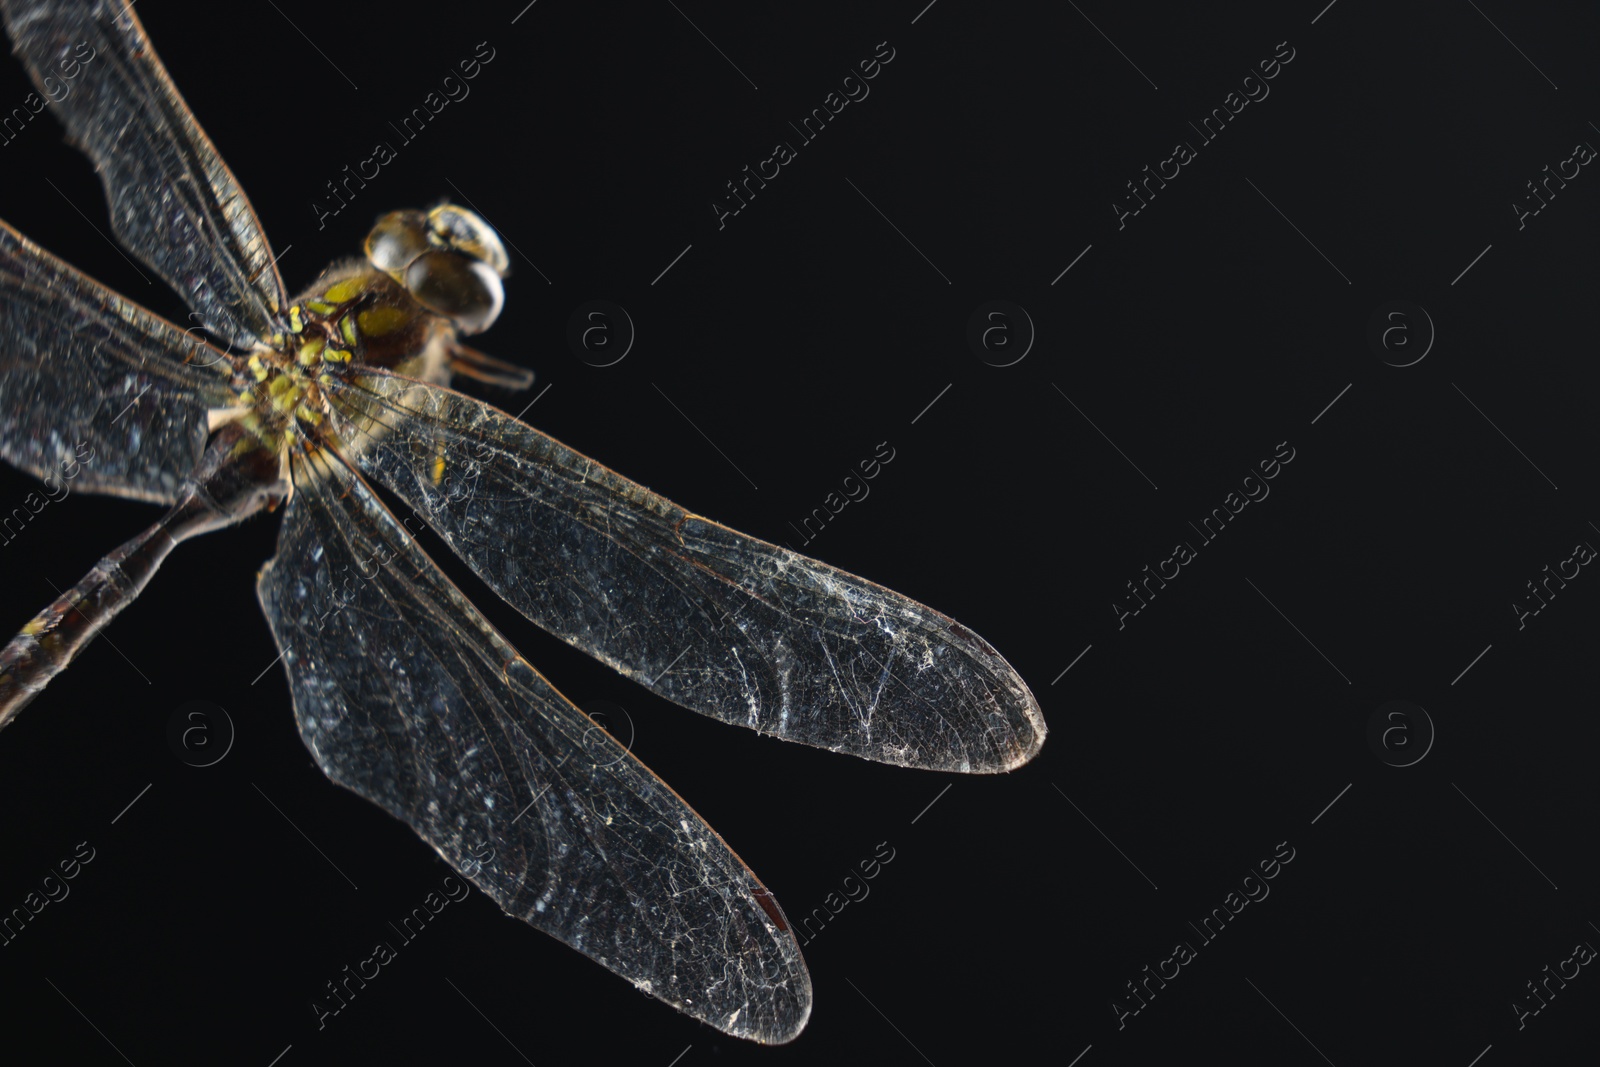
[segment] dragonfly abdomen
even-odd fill
[[[49,683],[109,621],[139,594],[175,544],[164,519],[101,559],[86,576],[27,623],[22,630],[0,653],[0,726],[4,725]]]
[[[238,520],[282,498],[283,489],[277,479],[277,458],[254,443],[245,429],[234,424],[215,434],[197,473],[178,502],[163,518],[101,559],[84,578],[35,616],[0,653],[0,728],[4,726],[86,647],[88,643],[140,594],[170,552],[180,541]]]

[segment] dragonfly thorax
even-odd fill
[[[365,262],[355,261],[332,268],[287,309],[285,325],[243,362],[237,381],[240,421],[273,451],[281,451],[300,438],[326,438],[333,433],[328,423],[335,397],[344,397],[340,406],[351,416],[349,394],[358,390],[363,369],[377,368],[439,384],[449,380],[448,351],[456,333],[452,323],[419,304],[399,282]]]

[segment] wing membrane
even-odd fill
[[[456,590],[357,476],[341,466],[300,458],[275,560],[262,571],[257,590],[288,669],[301,736],[326,774],[405,821],[505,910],[567,943],[664,1001],[729,1033],[764,1042],[789,1041],[803,1026],[811,1005],[810,983],[798,947],[769,894],[715,833],[670,789],[547,683]]]
[[[91,157],[107,191],[113,225],[121,243],[181,293],[211,331],[244,350],[272,332],[272,318],[283,305],[283,290],[268,243],[246,197],[175,88],[127,0],[0,0],[9,35],[36,85],[46,96],[45,78],[59,81],[65,62],[77,70],[68,93],[50,105],[77,144]]]
[[[84,489],[171,503],[200,456],[206,436],[207,409],[232,403],[226,372],[232,368],[224,354],[124,299],[55,258],[0,221],[0,454],[9,462],[53,483]]]
[[[540,626],[682,706],[768,734],[895,764],[959,771],[1006,771],[1032,758],[1046,729],[1032,693],[1004,659],[982,640],[947,617],[879,585],[694,515],[490,406],[452,391],[376,373],[337,395],[342,432],[363,470],[412,505],[491,588]]]

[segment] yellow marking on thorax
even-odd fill
[[[358,276],[338,282],[326,289],[322,295],[323,299],[335,305],[344,303],[358,295],[362,290],[364,277]]]
[[[362,334],[372,337],[382,336],[401,328],[411,321],[412,315],[400,308],[389,305],[381,305],[358,312],[356,316],[357,323]]]

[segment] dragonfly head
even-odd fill
[[[509,259],[497,234],[479,215],[458,206],[443,204],[426,213],[415,210],[394,211],[380,218],[365,241],[365,252],[373,266],[399,281],[422,306],[451,320],[461,334],[474,334],[490,328],[503,306],[502,278],[509,272]]]

